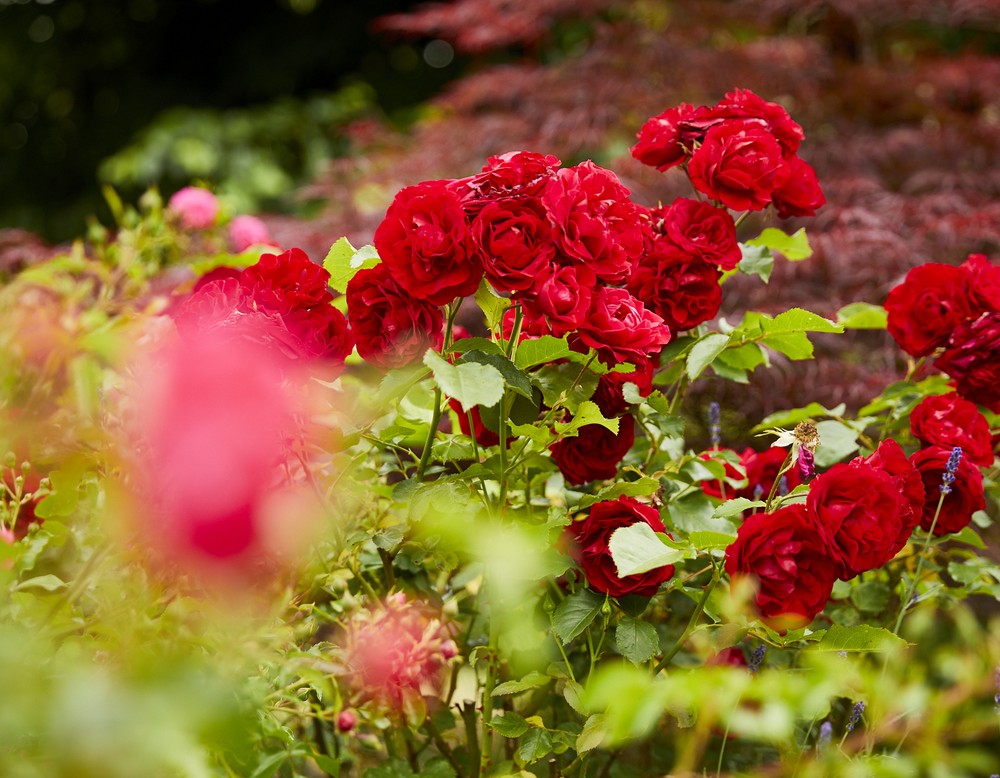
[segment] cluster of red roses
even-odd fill
[[[959,266],[928,262],[910,270],[903,282],[891,290],[885,303],[888,314],[888,329],[902,349],[915,358],[936,354],[934,365],[952,378],[957,391],[964,398],[984,406],[995,413],[1000,412],[1000,268],[989,262],[984,255],[974,254]]]
[[[201,278],[190,295],[180,302],[173,314],[179,333],[193,342],[206,335],[220,336],[266,345],[276,352],[292,359],[322,360],[339,368],[354,348],[354,339],[345,316],[331,305],[334,296],[329,288],[330,275],[324,268],[312,262],[302,250],[293,248],[280,254],[263,254],[256,264],[241,270],[225,267],[216,268]]]

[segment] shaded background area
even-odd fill
[[[631,160],[627,150],[644,119],[680,102],[711,104],[738,85],[784,105],[807,132],[800,154],[816,167],[829,202],[814,219],[777,223],[787,229],[807,226],[816,255],[802,264],[778,263],[770,286],[748,277],[727,282],[722,315],[734,320],[747,308],[775,312],[794,304],[827,315],[855,299],[878,303],[910,267],[932,260],[957,265],[971,252],[1000,253],[1000,4],[994,0],[535,0],[464,0],[413,7],[408,3],[277,2],[255,4],[252,14],[237,0],[153,4],[152,0],[83,5],[82,0],[0,6],[0,69],[22,74],[0,86],[5,161],[0,222],[44,231],[50,241],[80,233],[86,208],[95,208],[99,178],[134,198],[150,182],[167,192],[199,179],[230,196],[241,210],[260,210],[281,245],[303,247],[317,260],[341,234],[364,245],[399,187],[427,179],[464,176],[478,170],[489,155],[521,148],[556,154],[567,165],[588,157],[615,170],[644,205],[686,194],[683,176],[658,173]],[[745,436],[748,420],[814,400],[856,408],[901,374],[900,352],[884,333],[819,340],[819,360],[800,364],[779,359],[749,387],[707,378],[694,386],[695,401],[719,400],[735,437]],[[758,218],[744,225],[745,238],[767,225]],[[28,59],[11,59],[11,50],[28,51]]]

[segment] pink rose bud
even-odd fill
[[[205,189],[196,187],[186,187],[173,194],[168,203],[168,209],[179,217],[182,225],[185,229],[196,230],[207,229],[213,225],[219,211],[219,202],[213,193]]]
[[[458,655],[458,648],[453,640],[445,640],[441,646],[441,654],[447,661]]]
[[[255,245],[261,245],[276,246],[266,226],[259,218],[248,215],[237,215],[229,224],[228,231],[231,247],[234,252],[240,253]]]
[[[350,732],[356,726],[357,720],[356,714],[350,710],[343,710],[338,714],[336,723],[338,731],[343,732]]]
[[[2,541],[8,545],[13,545],[16,541],[15,535],[11,529],[6,527],[0,527],[0,541]]]

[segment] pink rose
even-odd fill
[[[228,226],[228,231],[231,248],[235,253],[240,253],[254,246],[261,245],[276,246],[266,225],[259,218],[249,215],[238,215],[232,219]]]
[[[168,209],[178,216],[183,227],[192,230],[200,230],[209,228],[213,225],[219,212],[219,202],[213,193],[205,189],[197,187],[185,187],[173,194],[168,202]]]

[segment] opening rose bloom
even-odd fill
[[[570,554],[581,567],[588,584],[596,591],[616,597],[620,597],[631,594],[650,597],[658,591],[660,585],[674,575],[674,567],[669,565],[634,575],[620,577],[608,546],[612,534],[617,529],[644,522],[657,532],[666,532],[665,528],[656,509],[629,497],[621,497],[616,500],[600,502],[592,506],[586,520],[572,522],[565,530],[570,549]]]

